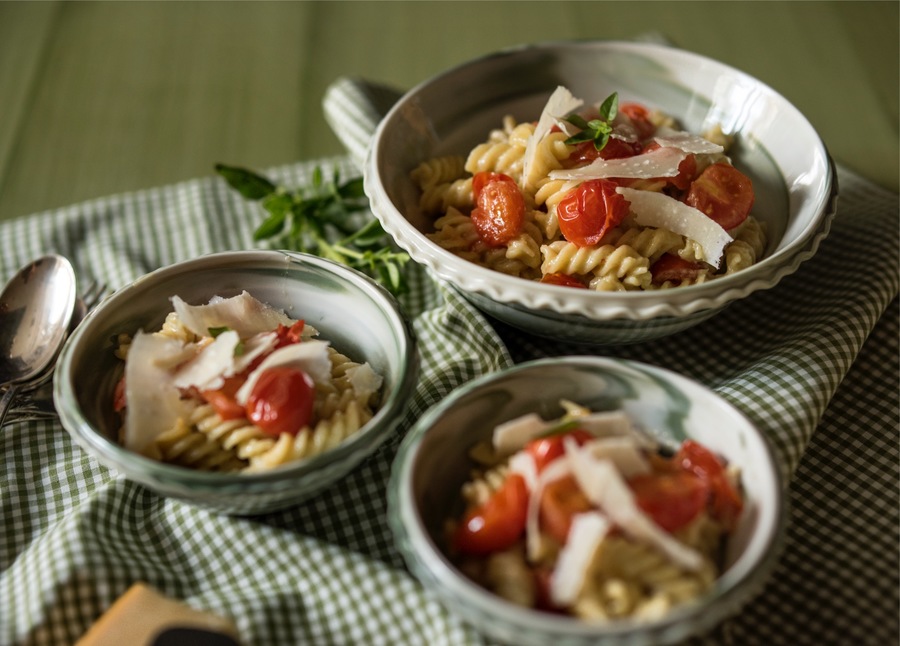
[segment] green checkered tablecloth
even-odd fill
[[[405,570],[386,524],[385,488],[396,447],[415,418],[457,386],[477,376],[529,358],[579,353],[627,357],[673,369],[708,385],[743,410],[775,443],[783,470],[790,475],[791,523],[784,555],[765,591],[739,616],[718,627],[705,641],[717,644],[890,644],[898,641],[898,197],[840,168],[841,198],[833,229],[816,256],[775,288],[737,302],[704,324],[665,339],[621,348],[578,347],[532,337],[487,319],[419,267],[411,267],[412,292],[402,302],[420,340],[423,370],[417,392],[396,435],[356,471],[313,500],[289,510],[253,519],[225,517],[160,497],[101,466],[75,446],[57,422],[9,424],[0,434],[3,462],[0,495],[0,644],[67,644],[79,637],[133,582],[144,581],[189,604],[233,617],[247,644],[480,644],[483,639],[430,597]],[[209,177],[176,185],[105,198],[0,224],[0,282],[9,279],[20,265],[46,252],[69,256],[83,284],[96,279],[115,289],[158,267],[210,252],[258,247],[251,236],[262,215],[217,179]],[[317,164],[353,173],[352,156],[291,165],[265,172],[286,185],[305,183]],[[378,111],[360,103],[353,108],[375,119]]]

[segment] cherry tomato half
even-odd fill
[[[592,509],[593,505],[581,489],[574,476],[569,475],[558,479],[546,484],[543,490],[540,501],[540,521],[543,529],[561,544],[566,542],[574,516]]]
[[[618,225],[629,214],[629,205],[623,196],[616,192],[616,184],[608,179],[587,180],[570,191],[557,205],[557,217],[561,231],[567,240],[578,246],[590,246],[596,244],[608,230]]]
[[[473,179],[473,192],[476,206],[471,213],[471,219],[482,241],[490,247],[504,246],[520,234],[524,222],[525,210],[524,198],[516,182],[504,174],[483,172],[475,175]]]
[[[674,459],[686,471],[693,474],[707,482],[712,494],[712,515],[730,530],[734,527],[743,509],[743,500],[739,493],[727,478],[724,465],[711,451],[702,445],[692,440],[686,440],[680,448]]]
[[[604,147],[598,151],[592,140],[578,144],[567,160],[565,166],[570,167],[578,167],[586,165],[599,158],[606,160],[625,158],[633,156],[641,152],[641,145],[637,143],[630,143],[611,136]]]
[[[683,259],[676,254],[666,253],[661,256],[650,268],[652,279],[654,284],[661,284],[668,281],[680,284],[686,280],[694,279],[698,274],[706,270],[706,266],[702,263]]]
[[[683,527],[698,516],[706,507],[709,500],[710,490],[704,480],[686,471],[677,471],[672,473],[650,474],[637,476],[629,480],[629,485],[634,494],[636,503],[659,527],[671,533]]]
[[[117,383],[114,392],[114,400],[113,407],[116,412],[120,412],[127,407],[126,394],[126,387],[125,376],[123,375]]]
[[[454,546],[462,553],[474,555],[483,555],[509,548],[519,539],[525,529],[528,501],[528,490],[524,478],[518,474],[510,474],[498,490],[482,505],[472,509],[466,513],[454,536]]]
[[[234,376],[226,378],[222,387],[216,390],[207,390],[201,391],[201,395],[214,409],[219,414],[221,418],[226,420],[233,419],[237,419],[245,416],[245,407],[241,405],[236,401],[235,396],[237,392],[246,379],[246,375]]]
[[[754,202],[754,194],[751,179],[729,164],[720,162],[707,167],[691,184],[685,199],[686,203],[707,215],[728,231],[741,224],[749,214]]]
[[[246,409],[247,418],[267,433],[277,436],[283,433],[295,434],[308,425],[312,417],[315,390],[313,381],[309,375],[301,370],[284,366],[267,369],[262,373],[253,388],[247,402]]]
[[[689,154],[679,163],[677,176],[671,177],[654,178],[664,181],[669,184],[682,191],[688,190],[697,175],[697,167],[696,156],[693,154]],[[659,143],[652,141],[644,147],[643,152],[648,152],[662,147]]]
[[[637,130],[641,139],[645,139],[653,135],[656,130],[656,126],[651,121],[649,117],[650,113],[648,109],[641,104],[632,102],[619,104],[618,111],[628,117],[632,124]]]
[[[573,430],[535,439],[525,444],[524,448],[532,457],[539,473],[550,463],[565,453],[564,442],[565,438],[572,437],[579,446],[595,438],[592,434],[582,429]]]
[[[543,275],[540,282],[544,283],[576,288],[587,288],[586,284],[580,280],[570,275],[561,273],[555,273],[553,274],[547,274]]]

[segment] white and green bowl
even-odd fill
[[[415,386],[419,366],[415,340],[393,296],[366,276],[342,265],[306,254],[272,251],[239,251],[207,255],[151,272],[107,298],[82,322],[63,349],[54,378],[54,401],[62,423],[76,442],[100,463],[160,494],[229,514],[250,515],[274,511],[299,503],[337,481],[378,448],[395,428]],[[269,472],[244,475],[206,472],[151,460],[124,448],[117,441],[120,423],[113,409],[113,392],[124,366],[114,355],[118,334],[158,330],[173,307],[169,299],[176,295],[191,303],[207,302],[211,296],[232,297],[244,291],[295,318],[301,318],[319,330],[320,336],[355,361],[368,362],[385,380],[377,414],[356,434],[328,452]]]
[[[487,635],[508,644],[565,646],[670,644],[703,633],[737,611],[760,591],[778,559],[783,540],[786,518],[782,477],[768,441],[742,413],[704,386],[669,371],[637,362],[594,357],[570,357],[533,361],[469,382],[426,413],[408,433],[395,459],[388,491],[390,525],[398,546],[411,571],[441,603]],[[460,490],[475,465],[469,459],[469,448],[490,438],[495,425],[533,411],[550,420],[561,415],[560,399],[567,399],[596,410],[624,409],[645,430],[674,448],[688,437],[698,441],[740,468],[745,507],[736,532],[728,544],[725,569],[711,591],[695,603],[684,605],[657,622],[618,620],[604,625],[518,607],[485,590],[457,570],[441,549],[445,521],[460,508]]]
[[[815,253],[835,214],[837,193],[836,171],[824,144],[808,120],[783,96],[753,77],[714,60],[677,48],[645,43],[604,41],[548,42],[509,49],[468,62],[425,81],[405,94],[382,119],[371,142],[365,168],[365,189],[376,216],[401,247],[487,313],[511,325],[536,334],[566,341],[611,344],[638,342],[669,335],[705,320],[732,302],[773,287]],[[408,175],[419,163],[436,156],[467,153],[509,114],[521,121],[537,120],[548,97],[561,84],[586,101],[599,101],[615,91],[622,101],[638,101],[671,114],[690,132],[699,132],[716,123],[737,140],[729,156],[753,181],[756,197],[753,214],[767,225],[769,241],[762,261],[735,274],[703,284],[662,291],[604,292],[574,289],[515,278],[462,259],[425,237],[434,224],[419,208],[419,190]]]

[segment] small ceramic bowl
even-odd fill
[[[836,171],[823,142],[805,117],[781,95],[753,77],[709,58],[671,47],[642,43],[582,41],[536,44],[503,51],[464,64],[428,80],[406,93],[382,119],[371,143],[365,169],[365,187],[375,215],[402,248],[490,315],[523,330],[562,340],[605,344],[637,342],[672,334],[707,319],[733,301],[774,286],[815,253],[835,213],[837,193]],[[622,101],[637,101],[674,116],[689,132],[700,132],[717,123],[736,140],[728,155],[753,181],[756,198],[753,214],[767,225],[768,242],[763,258],[751,267],[707,283],[660,291],[598,292],[523,280],[468,262],[426,238],[434,223],[419,208],[419,191],[409,173],[426,159],[449,154],[467,154],[510,114],[520,122],[537,120],[550,94],[560,84],[587,102],[599,101],[616,90]]]
[[[777,560],[783,540],[786,516],[780,472],[768,442],[744,415],[704,386],[668,371],[641,363],[596,357],[573,357],[533,361],[470,382],[427,412],[410,431],[396,456],[389,488],[389,520],[399,548],[413,573],[446,607],[489,636],[511,644],[670,644],[710,629],[758,594]],[[546,419],[558,418],[563,412],[558,402],[564,398],[596,410],[624,409],[641,428],[673,447],[691,437],[740,468],[745,508],[735,533],[729,540],[725,568],[711,591],[697,602],[678,607],[662,619],[646,623],[621,619],[601,625],[515,606],[483,589],[457,570],[441,549],[445,520],[459,509],[460,490],[474,465],[468,456],[472,446],[491,437],[492,429],[500,423],[534,411]]]
[[[54,400],[62,424],[80,446],[101,463],[160,494],[229,514],[250,515],[277,510],[300,502],[341,478],[386,440],[398,422],[401,411],[413,393],[418,371],[418,356],[413,336],[393,297],[366,276],[344,266],[310,255],[273,251],[242,251],[213,254],[159,269],[116,292],[89,314],[65,345],[57,367],[54,382]],[[312,458],[264,473],[236,474],[206,472],[155,461],[128,450],[117,443],[120,422],[113,410],[113,390],[123,371],[123,363],[114,356],[117,334],[159,330],[167,313],[173,310],[170,298],[176,295],[193,304],[206,302],[213,296],[232,297],[245,291],[270,306],[283,309],[288,316],[304,319],[338,350],[358,362],[366,361],[385,379],[377,414],[361,430],[333,449]]]

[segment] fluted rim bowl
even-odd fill
[[[703,385],[672,372],[640,362],[588,356],[534,360],[470,382],[428,411],[409,431],[395,458],[388,490],[389,522],[397,544],[412,572],[447,608],[489,636],[507,643],[568,645],[605,644],[628,645],[673,643],[705,632],[735,612],[761,591],[782,550],[786,521],[785,499],[779,466],[767,439],[742,413]],[[550,420],[563,413],[558,401],[564,398],[597,410],[623,409],[646,431],[672,446],[692,437],[740,468],[746,507],[734,536],[729,541],[725,570],[705,598],[676,609],[661,620],[645,623],[624,619],[601,625],[514,606],[478,586],[458,571],[440,549],[445,520],[459,509],[460,489],[474,465],[467,456],[471,446],[490,438],[494,425],[533,411]]]
[[[824,144],[808,120],[779,93],[746,73],[695,53],[657,44],[607,41],[578,41],[535,44],[508,49],[463,64],[423,82],[406,93],[380,121],[369,148],[364,174],[365,188],[376,216],[403,249],[490,314],[524,330],[547,336],[598,343],[640,341],[672,333],[701,321],[730,303],[775,285],[813,255],[827,233],[836,208],[837,188],[836,171]],[[617,90],[622,101],[639,101],[673,115],[692,133],[717,123],[737,140],[730,153],[735,165],[751,177],[757,195],[753,214],[767,224],[769,241],[763,258],[750,268],[703,284],[652,292],[594,292],[523,280],[465,261],[425,237],[433,222],[419,210],[419,191],[408,175],[421,161],[445,154],[466,154],[509,114],[521,121],[537,119],[549,95],[560,84],[588,102],[597,101]]]
[[[419,366],[415,339],[393,296],[363,274],[328,260],[301,253],[274,251],[235,251],[208,255],[155,270],[114,293],[93,310],[68,340],[62,352],[54,377],[54,401],[62,424],[80,447],[102,464],[159,493],[227,514],[253,515],[282,509],[303,501],[339,479],[379,447],[393,431],[414,388]],[[155,461],[124,448],[116,442],[119,424],[112,405],[114,389],[124,366],[114,355],[118,334],[159,330],[172,305],[169,299],[176,295],[193,304],[205,303],[213,296],[231,297],[244,291],[295,318],[303,318],[339,351],[357,361],[367,361],[385,379],[378,411],[362,430],[333,449],[312,458],[268,472],[251,474],[210,473]]]

